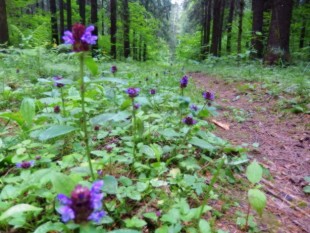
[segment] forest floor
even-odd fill
[[[261,218],[257,217],[256,220],[258,224],[259,232],[310,232],[310,196],[304,193],[302,189],[306,184],[303,178],[310,175],[310,114],[294,114],[282,111],[277,104],[277,98],[268,94],[268,91],[262,87],[261,83],[251,83],[250,85],[255,86],[254,90],[245,88],[249,83],[242,82],[211,77],[202,73],[190,73],[198,87],[207,90],[211,90],[216,92],[216,99],[215,103],[218,108],[219,115],[213,119],[230,126],[228,130],[218,127],[215,134],[229,141],[235,145],[248,145],[250,159],[256,159],[266,168],[270,171],[272,178],[263,180],[262,184],[267,195],[267,209]],[[233,188],[229,188],[229,193],[233,198],[239,202],[240,206],[229,210],[231,212],[231,219],[222,219],[216,224],[223,229],[229,230],[229,232],[241,232],[236,225],[236,212],[239,211],[245,213],[247,209],[247,192]]]

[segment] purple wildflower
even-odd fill
[[[117,72],[117,66],[113,65],[110,69],[111,73],[113,74]]]
[[[182,77],[180,81],[180,88],[183,88],[187,87],[188,83],[188,78],[186,75]]]
[[[154,89],[150,89],[149,93],[152,95],[155,95],[156,94],[156,90]]]
[[[110,145],[107,145],[104,147],[107,152],[107,153],[111,153],[111,152],[113,149],[114,148]]]
[[[58,194],[57,197],[61,206],[56,210],[61,216],[63,222],[67,222],[73,219],[75,223],[81,223],[85,222],[89,220],[93,221],[96,223],[100,222],[100,221],[106,214],[102,209],[102,205],[103,193],[101,192],[103,184],[104,184],[102,180],[98,180],[93,183],[91,190],[78,184],[72,192],[70,198],[63,194]]]
[[[57,114],[61,112],[59,111],[61,111],[59,106],[55,106],[54,109],[54,113],[58,113]]]
[[[198,122],[191,117],[192,116],[188,116],[186,117],[181,121],[187,125],[191,126],[192,125],[196,124]]]
[[[34,160],[29,160],[31,161],[23,161],[19,163],[16,163],[16,167],[19,168],[26,169],[30,168],[34,166],[35,162]]]
[[[36,161],[37,160],[41,160],[42,157],[40,155],[36,155],[38,156],[35,156]]]
[[[131,98],[137,97],[139,95],[140,89],[141,88],[137,88],[131,87],[127,89],[126,92],[129,96]]]
[[[160,212],[159,210],[155,212],[156,216],[159,217],[161,216],[161,210]]]
[[[202,95],[204,99],[212,101],[215,99],[215,94],[212,92],[205,91],[207,92],[203,92]]]
[[[190,106],[190,108],[191,110],[196,112],[197,110],[198,112],[198,108],[199,109],[197,105],[193,104]]]
[[[92,45],[96,43],[97,37],[92,35],[92,31],[96,28],[92,25],[86,28],[83,24],[77,23],[75,24],[74,24],[72,28],[72,32],[68,31],[64,31],[64,36],[62,37],[66,45],[67,44],[72,44],[73,46],[73,51],[78,52],[85,51],[89,51],[89,45]]]
[[[53,76],[54,86],[59,88],[64,87],[64,84],[60,81],[64,78],[60,76],[55,76],[54,78]]]
[[[141,106],[141,104],[137,103],[134,104],[134,109],[136,110],[140,108]]]
[[[101,126],[98,125],[94,126],[94,130],[97,131],[101,130],[100,129],[100,127]]]

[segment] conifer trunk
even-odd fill
[[[123,31],[124,41],[124,57],[127,58],[130,56],[130,40],[129,36],[130,30],[129,13],[128,0],[123,0],[123,23],[124,27]]]
[[[111,39],[110,37],[111,45],[111,49],[110,54],[113,59],[116,59],[117,54],[116,53],[116,40],[117,24],[116,26],[117,20],[117,0],[110,0],[110,16],[111,24],[110,33]]]
[[[60,40],[62,43],[63,39],[62,41],[62,36],[65,30],[64,27],[65,27],[64,24],[64,4],[63,0],[59,0],[59,15],[60,31]]]
[[[262,39],[263,31],[263,17],[265,0],[252,0],[253,24],[252,22],[252,38],[251,43],[252,47],[255,51],[256,52],[251,54],[252,57],[261,58],[263,57],[263,43]]]
[[[59,44],[59,39],[58,28],[56,12],[56,0],[50,0],[50,5],[51,17],[51,21],[52,37],[52,42],[58,44]]]
[[[7,21],[6,4],[5,0],[0,0],[0,44],[3,44],[9,42],[8,22]]]
[[[221,10],[222,0],[216,0],[214,1],[213,12],[213,24],[212,37],[211,52],[213,56],[218,56],[219,54],[219,45],[221,25]]]
[[[239,0],[239,13],[238,30],[237,47],[237,53],[240,54],[242,50],[241,51],[242,40],[242,36],[243,18],[244,4],[244,0]]]
[[[85,25],[86,24],[85,9],[85,4],[86,4],[85,0],[79,0],[79,8],[80,22]]]
[[[71,30],[72,26],[72,11],[71,0],[67,0],[67,29],[70,30]]]
[[[229,13],[227,25],[227,41],[226,48],[227,54],[230,54],[231,52],[231,41],[232,33],[231,35],[232,30],[232,26],[234,13],[235,5],[235,0],[231,0],[229,9]]]

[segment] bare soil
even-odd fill
[[[310,233],[310,196],[304,193],[302,189],[306,184],[304,177],[310,175],[310,114],[294,114],[283,111],[279,108],[277,97],[269,95],[267,90],[259,83],[250,83],[238,82],[231,80],[225,80],[200,73],[193,73],[191,74],[198,88],[205,90],[213,90],[216,94],[216,99],[215,104],[218,108],[219,115],[214,119],[230,126],[230,130],[225,130],[219,127],[214,133],[236,145],[247,144],[249,149],[249,158],[258,160],[266,168],[268,168],[273,178],[272,180],[263,180],[262,184],[264,187],[268,200],[267,211],[261,219],[256,218],[261,232],[291,232],[298,233],[306,232]],[[231,194],[236,196],[235,198],[240,201],[241,207],[235,210],[246,212],[247,205],[246,200],[246,193],[242,196],[240,190],[232,190]],[[233,222],[221,223],[217,223],[222,229],[226,229],[232,232],[242,232],[235,226],[235,218]]]

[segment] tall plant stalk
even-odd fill
[[[81,97],[82,117],[82,129],[84,133],[84,140],[86,152],[86,155],[87,157],[90,170],[92,179],[95,180],[95,178],[94,174],[91,160],[89,142],[88,138],[87,121],[87,117],[85,109],[85,91],[84,72],[84,57],[85,55],[82,51],[79,55],[80,65],[80,93]]]

